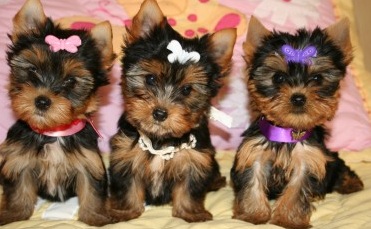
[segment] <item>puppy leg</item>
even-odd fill
[[[206,191],[197,192],[197,197],[195,194],[196,192],[189,190],[191,186],[192,187],[196,187],[201,184],[197,184],[191,181],[191,182],[184,181],[176,184],[173,190],[172,196],[173,202],[172,216],[176,217],[181,218],[188,222],[200,222],[205,221],[212,220],[212,214],[204,208],[204,202]]]
[[[0,225],[7,224],[16,221],[27,220],[32,216],[37,198],[37,186],[34,181],[35,179],[31,176],[31,172],[27,171],[22,172],[16,180],[9,180],[5,179],[3,183],[3,193],[1,198],[0,217]]]
[[[245,185],[242,186],[236,193],[234,202],[233,213],[233,218],[249,222],[255,224],[262,224],[268,222],[271,216],[271,211],[267,196],[266,195],[266,179],[265,175],[259,166],[256,164],[250,168],[242,172],[235,172],[235,179],[244,180]]]
[[[308,189],[296,184],[289,183],[283,193],[281,197],[276,201],[274,210],[273,211],[272,220],[271,218],[270,223],[287,228],[309,228],[311,224],[309,224],[312,211],[312,207],[307,194]]]
[[[213,164],[213,170],[214,178],[212,182],[208,188],[208,191],[216,191],[220,189],[221,188],[226,186],[226,177],[222,176],[220,172],[219,164],[217,162],[214,157],[212,158]]]
[[[337,153],[332,153],[330,154],[334,159],[328,163],[326,168],[327,174],[326,173],[327,188],[327,192],[331,192],[334,190],[342,194],[348,194],[362,190],[364,186],[363,183],[356,173],[349,168],[345,163],[338,155]]]
[[[79,201],[80,208],[79,209],[78,216],[79,220],[89,225],[96,226],[101,226],[115,222],[109,217],[109,213],[106,207],[107,191],[107,176],[103,164],[97,154],[97,163],[95,164],[91,163],[90,166],[85,165],[85,170],[81,169],[77,176],[76,183],[76,191]],[[90,154],[90,158],[94,157]]]
[[[237,153],[231,172],[231,178],[233,185],[235,196],[233,211],[233,218],[249,222],[255,224],[262,224],[268,222],[271,216],[271,210],[266,193],[267,187],[267,181],[270,174],[271,166],[270,158],[271,152],[268,151],[264,152],[265,149],[261,148],[253,141],[245,141]]]
[[[79,204],[80,206],[78,214],[79,220],[89,225],[96,226],[101,226],[115,222],[108,216],[109,214],[105,204],[106,197],[106,193],[103,189],[104,185],[101,184],[102,181],[93,181],[93,179],[81,174],[77,180],[77,193],[79,200]]]
[[[113,218],[118,221],[127,221],[138,217],[144,212],[145,194],[143,186],[139,179],[131,178],[127,177],[119,181],[115,181],[115,179],[111,179],[111,195],[109,201],[110,213]]]

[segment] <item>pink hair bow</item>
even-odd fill
[[[76,53],[78,49],[76,48],[81,45],[81,39],[76,35],[71,36],[66,39],[60,39],[52,35],[49,35],[45,37],[45,42],[50,45],[50,50],[54,52],[58,52],[60,50],[65,50],[71,53]]]

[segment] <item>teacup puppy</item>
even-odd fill
[[[13,31],[9,36],[12,42],[7,53],[7,59],[11,70],[10,77],[9,93],[12,108],[18,119],[8,132],[6,139],[0,146],[0,178],[3,189],[0,208],[0,224],[29,219],[33,213],[38,196],[53,201],[63,201],[73,196],[77,196],[79,201],[78,219],[90,225],[99,226],[112,222],[106,209],[107,187],[107,175],[97,144],[98,135],[91,121],[91,117],[98,108],[97,89],[109,83],[107,76],[115,57],[112,51],[112,40],[111,25],[107,22],[98,23],[91,31],[63,29],[44,14],[43,8],[39,0],[27,0],[13,19]]]
[[[225,178],[221,176],[218,163],[215,159],[215,150],[211,142],[208,126],[208,117],[212,99],[217,93],[220,86],[220,79],[228,74],[231,64],[231,59],[236,36],[236,29],[227,29],[191,39],[184,38],[170,26],[155,0],[147,0],[142,3],[140,10],[133,19],[131,27],[127,28],[127,35],[124,39],[122,65],[122,91],[126,110],[119,121],[119,131],[111,140],[112,151],[110,159],[111,193],[110,204],[113,217],[121,221],[138,217],[144,212],[144,204],[157,205],[172,203],[172,215],[190,222],[212,220],[212,214],[205,209],[204,202],[207,192],[219,189],[227,184]]]
[[[293,34],[268,30],[253,16],[250,21],[246,41],[243,45],[247,65],[246,80],[252,109],[255,119],[243,135],[243,140],[237,151],[231,174],[235,197],[233,212],[233,218],[257,224],[270,223],[289,228],[310,228],[310,219],[313,209],[312,201],[324,198],[326,193],[333,191],[345,194],[363,190],[363,182],[339,157],[336,152],[332,152],[325,146],[326,131],[324,124],[334,116],[339,100],[339,85],[346,72],[346,68],[352,58],[352,49],[350,41],[348,20],[344,19],[324,29],[317,28],[312,31],[300,29]],[[267,200],[277,198],[272,208]]]

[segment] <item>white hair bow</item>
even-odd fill
[[[173,52],[169,54],[168,57],[167,56],[169,62],[172,63],[177,60],[180,64],[184,64],[185,63],[189,60],[194,62],[197,63],[200,59],[200,54],[197,52],[196,51],[188,52],[184,50],[183,49],[180,43],[176,40],[173,40],[168,44],[167,49]]]

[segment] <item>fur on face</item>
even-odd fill
[[[0,146],[0,154],[2,159],[0,163],[1,181],[4,191],[1,198],[0,219],[0,224],[6,224],[15,221],[26,220],[32,215],[37,195],[52,201],[63,201],[73,196],[78,196],[80,206],[78,215],[80,220],[90,225],[100,226],[111,222],[105,211],[105,200],[107,196],[107,175],[99,151],[97,141],[98,136],[89,120],[98,107],[97,88],[108,84],[108,74],[115,56],[112,50],[112,35],[110,22],[102,22],[93,27],[91,31],[63,29],[44,14],[43,8],[39,0],[27,0],[13,19],[13,31],[9,36],[12,42],[7,53],[7,59],[11,70],[10,75],[9,94],[13,110],[18,119],[16,123],[10,128],[6,140]],[[45,39],[49,34],[61,39],[67,39],[75,34],[81,41],[76,53],[72,53],[62,49],[55,52],[51,50]],[[66,136],[47,136],[42,132],[57,131],[72,125],[77,120],[84,120],[85,126],[77,133]]]
[[[225,178],[220,176],[219,167],[214,157],[215,151],[211,144],[208,127],[208,115],[210,107],[211,98],[216,95],[220,86],[220,79],[229,73],[233,48],[236,37],[236,29],[227,29],[198,38],[186,39],[170,27],[156,1],[152,0],[145,0],[134,19],[124,39],[122,65],[122,91],[125,103],[125,112],[119,122],[120,131],[111,140],[112,151],[110,173],[112,177],[112,183],[111,187],[113,215],[120,220],[128,220],[139,216],[144,211],[143,202],[157,205],[172,202],[173,206],[173,216],[182,218],[190,222],[210,220],[212,216],[204,207],[204,199],[207,191],[217,189],[225,185]],[[141,148],[138,142],[142,136],[148,137],[154,149],[159,150],[169,147],[177,148],[189,143],[190,136],[194,136],[197,142],[194,147],[178,150],[172,159],[166,160]],[[172,52],[166,47],[174,40],[180,44],[184,52],[196,52],[201,56],[198,61],[189,60],[183,63],[177,60],[172,63],[167,58]]]
[[[317,28],[312,31],[300,29],[294,34],[267,30],[256,18],[252,17],[249,24],[249,31],[243,47],[245,54],[244,58],[247,64],[246,81],[250,99],[250,106],[254,119],[251,125],[243,134],[244,139],[238,149],[231,172],[231,177],[235,194],[234,213],[233,218],[242,220],[256,224],[269,223],[289,228],[305,228],[310,227],[310,217],[314,208],[311,202],[317,199],[324,198],[325,194],[334,190],[340,193],[349,193],[358,191],[363,188],[363,183],[355,173],[339,158],[338,154],[327,149],[325,145],[326,131],[323,124],[334,116],[339,98],[339,85],[345,74],[347,66],[351,60],[352,56],[348,21],[344,19],[324,29]],[[261,120],[265,120],[273,126],[283,128],[289,128],[300,133],[310,132],[309,137],[299,142],[272,141],[265,136],[260,126]],[[289,45],[295,49],[302,50],[309,46],[314,46],[317,54],[305,63],[287,61],[287,57],[282,50],[282,45]],[[268,199],[277,199],[271,209]]]

